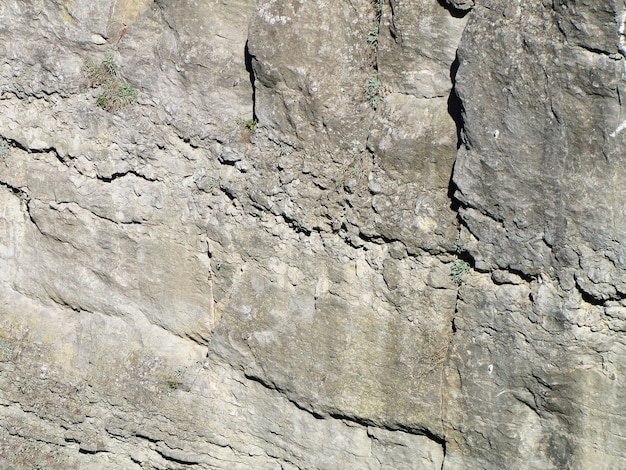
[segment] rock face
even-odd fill
[[[617,2],[598,2],[594,5],[569,2],[533,10],[524,1],[515,6],[494,2],[487,8],[474,8],[458,51],[460,64],[455,86],[463,105],[463,144],[458,153],[453,177],[461,207],[462,242],[482,272],[460,290],[450,364],[451,379],[449,409],[451,432],[446,460],[450,467],[522,467],[529,464],[534,468],[615,468],[625,465],[621,411],[624,342],[621,336],[624,304],[624,195],[618,179],[626,170],[621,156],[626,147],[621,99],[624,87],[624,58],[620,50],[625,8]]]
[[[625,198],[620,186],[626,142],[624,4],[617,1],[575,2],[393,0],[378,2],[271,1],[179,2],[135,0],[88,3],[5,0],[0,9],[0,251],[0,468],[99,469],[298,469],[625,468],[626,462],[624,403],[626,307]]]

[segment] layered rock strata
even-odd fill
[[[0,468],[102,469],[253,468],[314,469],[355,468],[618,468],[625,465],[623,409],[625,303],[623,165],[624,138],[624,5],[618,1],[576,2],[392,0],[388,2],[232,1],[225,2],[105,1],[96,4],[8,0],[0,5],[0,208]]]

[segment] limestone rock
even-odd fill
[[[371,54],[366,40],[368,32],[367,24],[374,21],[373,6],[364,0],[355,3],[301,2],[295,1],[267,2],[259,3],[250,25],[248,48],[255,78],[255,113],[261,125],[265,126],[280,139],[292,144],[298,144],[300,140],[329,148],[331,144],[349,149],[363,141],[367,135],[367,123],[370,118],[367,101],[364,97],[367,78],[372,72],[369,65]]]
[[[6,0],[0,3],[0,384],[0,467],[15,469],[204,469],[625,468],[623,391],[626,319],[625,202],[620,184],[624,171],[624,5],[613,0],[577,2],[391,0],[339,2],[289,0],[201,2],[106,0],[97,3]],[[127,91],[126,106],[104,106],[99,97]],[[89,66],[107,72],[108,81],[89,76]]]
[[[377,59],[379,77],[384,86],[393,92],[413,95],[419,98],[449,97],[452,86],[452,77],[455,71],[456,49],[468,18],[452,14],[438,3],[418,0],[402,1],[391,0],[388,7],[384,7],[380,24],[379,43]]]
[[[546,468],[610,468],[624,466],[623,429],[605,427],[617,412],[623,340],[613,334],[605,313],[621,303],[624,275],[623,254],[623,194],[618,188],[623,166],[624,136],[620,128],[622,109],[620,95],[624,85],[624,58],[617,54],[622,8],[609,1],[585,5],[568,2],[540,7],[521,2],[493,2],[472,11],[458,51],[460,65],[455,83],[463,108],[463,142],[458,154],[453,177],[461,205],[459,213],[464,227],[460,240],[480,271],[493,271],[497,287],[484,275],[474,276],[460,291],[449,373],[449,421],[453,429],[446,454],[445,468],[487,468],[527,466]]]
[[[595,298],[615,298],[616,294],[602,286],[600,279],[610,279],[616,293],[621,288],[624,265],[619,261],[623,243],[622,218],[613,215],[623,204],[612,177],[624,169],[618,156],[624,144],[624,134],[616,131],[620,124],[620,90],[623,85],[623,60],[616,60],[566,42],[559,27],[563,19],[550,14],[548,7],[530,13],[522,2],[516,15],[504,15],[504,7],[475,11],[465,32],[466,39],[459,50],[460,65],[457,77],[457,90],[463,102],[465,142],[458,155],[454,179],[460,191],[458,196],[464,203],[463,218],[482,243],[474,255],[484,268],[507,267],[532,275],[552,269],[563,272],[562,277],[571,275],[565,269],[574,268],[579,287]],[[580,8],[590,24],[594,24],[594,16]],[[494,24],[498,32],[495,38],[486,29]],[[549,49],[542,46],[546,38],[551,38]],[[615,23],[614,43],[619,40]],[[575,253],[563,255],[571,247]],[[589,264],[596,267],[584,269]]]

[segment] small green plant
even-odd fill
[[[185,373],[187,369],[186,367],[179,367],[175,372],[173,377],[167,380],[167,385],[168,393],[179,389],[180,383],[180,381]]]
[[[452,279],[457,285],[461,285],[465,276],[471,271],[471,267],[469,263],[461,259],[456,259],[452,264],[451,271],[451,275]]]
[[[16,444],[10,447],[6,446],[0,451],[0,468],[39,470],[59,470],[66,467],[61,465],[60,458],[56,452],[46,452],[37,446],[37,444]]]
[[[83,71],[87,77],[90,81],[91,86],[100,86],[105,83],[105,81],[110,79],[112,75],[115,76],[115,72],[111,73],[110,72],[105,64],[105,61],[108,62],[106,55],[101,64],[97,64],[97,63],[91,60],[87,60],[83,66]]]
[[[12,360],[14,356],[14,351],[13,344],[7,341],[0,341],[0,362],[4,361],[8,361],[7,362]]]
[[[368,172],[369,171],[367,167],[363,165],[363,163],[356,160],[350,163],[342,165],[342,168],[339,176],[333,180],[335,184],[338,188],[354,178],[357,182],[367,178]]]
[[[355,163],[351,163],[343,166],[343,175],[342,181],[349,178],[354,178],[359,180],[367,176],[368,169],[360,165],[356,165]]]
[[[351,159],[351,163],[344,163],[341,168],[340,174],[341,175],[334,179],[335,185],[338,187],[342,186],[347,180],[354,179],[359,181],[367,177],[369,170],[364,160],[364,156],[366,149],[365,145],[359,145],[350,150]]]
[[[238,118],[236,121],[237,125],[246,127],[247,128],[252,131],[254,131],[256,127],[257,123],[254,119],[252,119],[246,120],[242,118]]]
[[[115,76],[117,73],[117,66],[115,63],[113,56],[110,54],[105,54],[101,64],[107,75],[111,76]]]
[[[366,90],[369,102],[373,109],[377,109],[380,104],[384,98],[383,88],[377,73],[375,73],[369,77],[366,86]]]
[[[220,188],[220,178],[210,177],[207,182],[206,188],[206,192],[213,193],[215,190]]]
[[[126,82],[117,82],[105,87],[103,94],[99,97],[98,102],[99,106],[108,111],[111,111],[125,107],[129,105],[137,100],[137,93],[134,87],[130,84]]]
[[[380,19],[385,1],[386,0],[373,0],[373,2],[375,10],[377,17],[377,19]]]
[[[373,50],[377,50],[378,48],[379,34],[379,26],[377,23],[368,33],[368,42]]]
[[[123,108],[137,101],[137,91],[130,83],[123,81],[119,78],[118,69],[112,55],[106,54],[100,64],[93,61],[87,61],[83,67],[83,70],[89,80],[92,87],[102,87],[102,94],[97,98],[96,103],[98,106],[107,111],[112,111]]]
[[[281,156],[286,156],[292,154],[294,150],[293,148],[288,146],[284,144],[280,144],[278,148],[278,155]]]
[[[9,156],[10,154],[10,148],[9,144],[7,140],[3,138],[0,138],[0,158]]]
[[[375,13],[375,25],[369,30],[367,39],[370,46],[372,50],[377,51],[379,42],[380,22],[381,24],[382,13],[384,2],[386,0],[373,0],[373,4]]]

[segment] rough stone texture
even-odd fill
[[[566,284],[574,277],[580,289],[599,300],[617,298],[623,294],[623,255],[624,229],[621,214],[624,202],[616,176],[624,169],[620,158],[624,145],[624,133],[616,130],[621,125],[620,94],[624,76],[623,57],[618,54],[617,11],[613,12],[613,44],[584,45],[585,38],[578,29],[570,41],[567,32],[566,10],[544,8],[532,13],[520,8],[481,9],[474,13],[459,51],[460,67],[457,79],[457,90],[464,104],[464,134],[467,145],[461,148],[455,172],[455,181],[462,197],[472,198],[462,216],[483,243],[473,256],[481,268],[492,269],[496,267],[514,269],[532,275],[552,271]],[[576,10],[590,25],[594,24],[596,8],[580,6]],[[599,26],[608,30],[608,20],[603,16]],[[549,47],[545,45],[546,37],[551,39]]]
[[[250,23],[248,47],[255,77],[255,113],[259,120],[273,134],[284,141],[293,144],[305,142],[324,148],[339,146],[349,149],[363,141],[367,136],[367,123],[371,118],[367,103],[363,98],[364,86],[370,72],[371,53],[366,42],[369,28],[374,20],[374,9],[367,0],[353,2],[305,1],[260,1]]]
[[[626,325],[623,180],[624,122],[624,4],[615,1],[575,2],[393,0],[389,2],[237,1],[222,2],[122,0],[87,3],[4,0],[0,5],[0,446],[0,469],[103,469],[329,469],[620,468],[625,466],[623,392]],[[116,62],[118,76],[138,89],[138,103],[108,112],[101,108],[82,66],[107,57]],[[450,275],[467,261],[475,269],[461,278]],[[381,81],[377,97],[367,87],[374,79]]]
[[[451,75],[455,71],[450,69],[455,59],[457,46],[468,18],[452,14],[436,2],[426,2],[419,0],[398,1],[394,0],[383,8],[380,29],[380,38],[377,61],[380,78],[388,89],[396,93],[410,94],[420,98],[449,97],[452,86]]]
[[[620,182],[625,171],[622,94],[624,85],[624,58],[619,52],[623,23],[623,5],[618,2],[560,2],[554,5],[523,2],[490,2],[473,10],[458,50],[459,68],[455,86],[463,105],[463,143],[457,157],[454,174],[463,225],[461,243],[485,274],[477,275],[460,291],[448,377],[447,419],[450,429],[445,468],[621,468],[625,463],[622,393],[624,341],[620,333],[624,303],[624,197]]]

